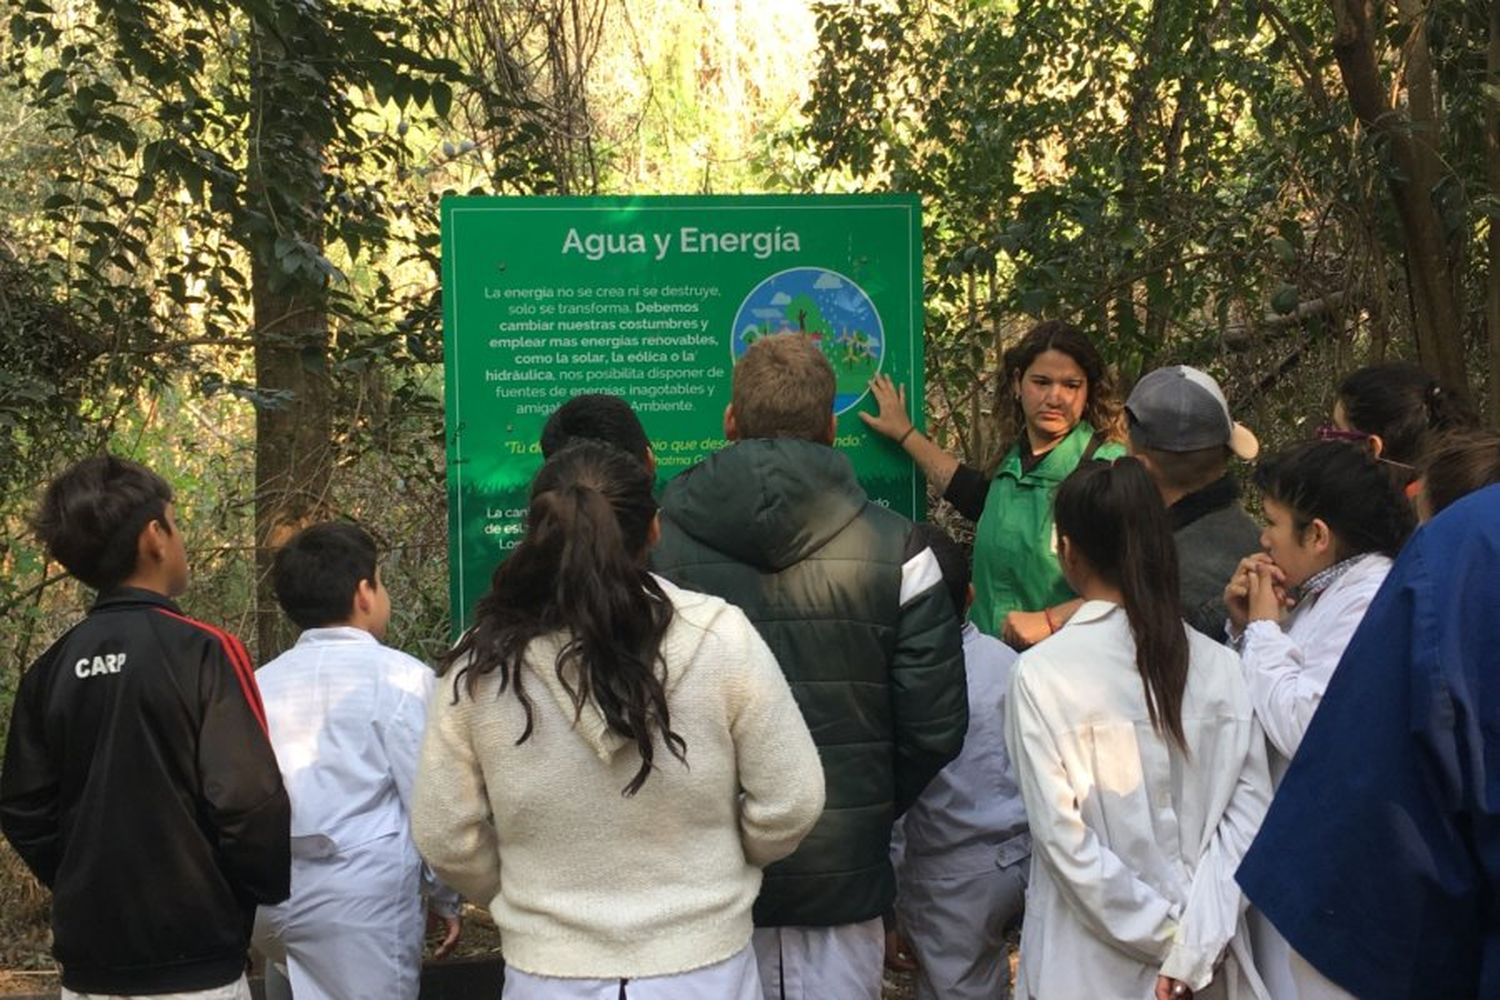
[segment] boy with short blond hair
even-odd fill
[[[798,334],[768,336],[756,341],[737,362],[733,370],[730,407],[739,439],[778,438],[798,438],[820,442],[830,431],[837,382],[830,363],[810,337]]]
[[[907,519],[870,501],[846,456],[835,449],[834,372],[814,341],[798,333],[758,339],[736,365],[724,424],[729,446],[673,479],[662,493],[660,542],[652,556],[656,571],[680,586],[713,594],[741,606],[775,654],[821,752],[828,800],[820,822],[795,854],[767,868],[755,909],[754,945],[766,1000],[878,1000],[884,935],[881,918],[895,897],[895,879],[888,856],[892,822],[960,749],[968,720],[960,631],[934,555]]]

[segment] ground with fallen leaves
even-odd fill
[[[4,840],[0,838],[0,995],[56,992],[58,983],[49,950],[48,895],[29,875]],[[457,957],[477,957],[498,953],[498,935],[489,914],[478,907],[466,906],[464,933],[456,953]],[[882,1000],[912,1000],[914,993],[910,976],[886,972]],[[1016,939],[1013,934],[1009,943],[1013,968]]]

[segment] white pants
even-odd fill
[[[1290,950],[1290,967],[1292,977],[1296,984],[1298,1000],[1355,1000],[1354,996],[1329,980],[1294,950]]]
[[[1252,908],[1247,916],[1253,943],[1255,964],[1273,1000],[1352,1000],[1352,996],[1327,979],[1297,953],[1264,915]]]
[[[285,968],[295,1000],[417,1000],[424,932],[424,912],[420,893],[421,861],[409,839],[399,833],[324,859],[292,858],[291,897],[281,905],[258,908],[253,936],[253,945],[271,961]]]
[[[625,979],[574,979],[533,975],[512,967],[506,969],[502,1000],[618,1000],[622,997],[635,1000],[759,1000],[760,985],[753,953],[749,945],[727,960],[679,974]]]
[[[752,940],[759,970],[763,1000],[880,1000],[884,957],[884,933],[882,921],[878,917],[865,922],[831,927],[800,927],[756,928]]]
[[[1020,915],[1024,907],[1026,860],[1003,869],[996,867],[974,874],[936,878],[902,878],[897,903],[898,920],[919,965],[915,979],[917,1000],[1002,1000],[1010,995],[1010,972],[1004,937],[1006,927]]]
[[[246,978],[242,975],[238,980],[229,984],[204,990],[150,995],[150,1000],[251,1000],[252,995]],[[64,987],[61,990],[61,1000],[129,1000],[121,995],[110,995],[91,993],[79,993]]]

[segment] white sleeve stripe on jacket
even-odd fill
[[[935,556],[929,546],[906,561],[902,567],[902,578],[899,603],[903,608],[929,589],[942,583],[942,574]]]

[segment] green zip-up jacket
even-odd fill
[[[984,483],[978,471],[962,466],[944,495],[967,517],[976,521],[973,580],[976,596],[969,618],[980,630],[999,637],[1007,614],[1012,610],[1037,611],[1073,598],[1058,564],[1051,503],[1059,484],[1078,467],[1096,431],[1081,420],[1072,431],[1028,470],[1023,464],[1018,445],[1009,448],[990,483]],[[1110,461],[1124,454],[1123,445],[1107,441],[1096,448],[1094,458]]]
[[[827,805],[819,822],[792,856],[768,868],[753,914],[757,926],[836,926],[881,916],[894,900],[895,881],[888,857],[892,822],[961,748],[967,725],[967,702],[960,629],[932,553],[913,538],[913,522],[868,501],[846,456],[825,445],[791,438],[736,442],[668,483],[662,497],[662,538],[653,555],[654,570],[680,586],[719,596],[743,608],[775,654],[818,746],[826,777]]]

